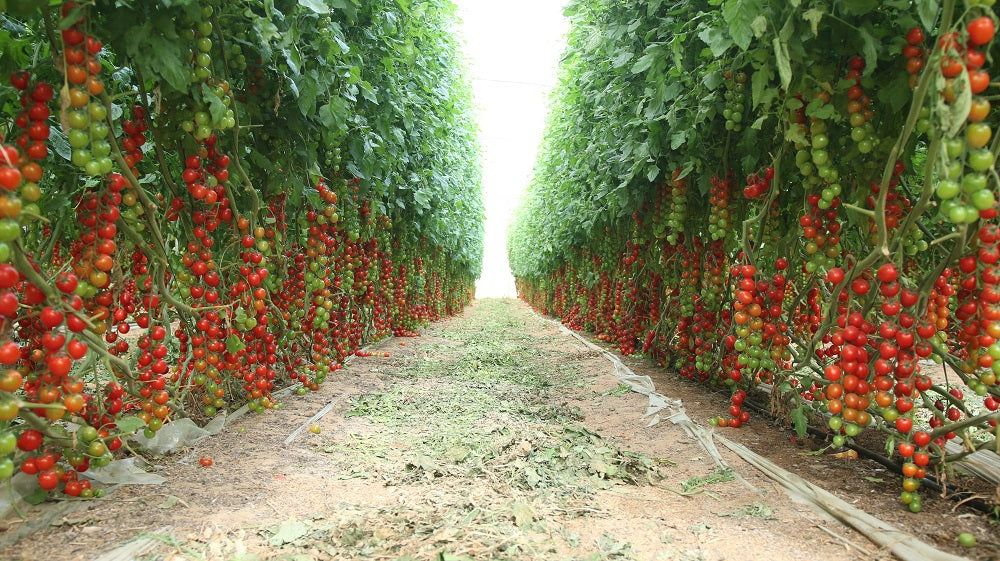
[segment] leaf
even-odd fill
[[[445,453],[445,457],[453,463],[460,463],[466,459],[470,454],[469,448],[462,446],[455,446],[448,449]]]
[[[796,433],[799,438],[803,438],[807,435],[808,423],[807,417],[804,411],[805,409],[805,405],[801,405],[795,408],[790,411],[790,417],[793,423]]]
[[[299,90],[299,96],[297,102],[300,111],[303,115],[308,116],[314,114],[316,98],[319,93],[319,86],[317,82],[318,74],[314,69],[307,74],[302,75],[298,82]]]
[[[951,122],[945,134],[947,138],[954,137],[963,127],[967,120],[972,101],[972,97],[968,74],[967,70],[963,68],[961,74],[954,79],[953,88],[957,93],[957,99],[948,105],[951,115]]]
[[[762,37],[766,33],[767,29],[768,22],[764,15],[758,15],[751,23],[751,28],[755,37],[758,38]]]
[[[215,94],[207,83],[202,83],[201,88],[201,92],[203,100],[207,101],[209,105],[209,111],[211,118],[212,124],[220,124],[226,116],[227,108],[222,99]]]
[[[130,434],[145,426],[146,424],[143,420],[135,416],[129,416],[118,420],[116,424],[117,430],[124,434]]]
[[[633,74],[639,74],[648,70],[651,68],[657,57],[655,52],[648,52],[639,58],[629,71]]]
[[[670,150],[675,150],[681,146],[686,140],[688,132],[684,128],[676,131],[671,135],[670,146]]]
[[[58,27],[60,31],[64,31],[68,29],[78,22],[83,18],[83,9],[80,5],[75,5],[69,9],[65,16],[59,21]]]
[[[722,72],[718,70],[706,73],[704,78],[702,79],[702,83],[710,90],[715,90],[718,86],[722,84],[724,77]],[[676,93],[667,94],[667,99],[671,99],[676,96]]]
[[[916,0],[917,13],[921,23],[925,30],[929,31],[933,30],[939,13],[939,7],[938,0]]]
[[[802,14],[803,19],[809,23],[810,23],[811,28],[814,35],[818,35],[818,26],[826,12],[817,8],[811,8]]]
[[[23,496],[22,499],[27,503],[31,505],[38,505],[43,503],[47,500],[48,496],[48,492],[40,488],[36,488],[32,493]]]
[[[727,0],[722,10],[724,20],[729,26],[729,32],[735,43],[742,50],[747,50],[753,38],[753,32],[752,23],[763,10],[763,0]]]
[[[859,29],[862,42],[862,51],[866,64],[864,71],[864,75],[869,75],[874,71],[877,66],[878,56],[879,42],[872,34],[867,25]]]
[[[840,5],[841,9],[845,14],[854,15],[865,15],[879,6],[879,0],[841,0]]]
[[[698,35],[698,38],[708,45],[712,53],[713,57],[720,57],[730,48],[734,45],[732,38],[726,33],[724,29],[717,27],[710,27],[702,30]]]
[[[294,542],[299,539],[308,534],[309,530],[309,526],[304,522],[292,520],[287,520],[281,524],[275,534],[268,540],[272,545],[278,547]]]
[[[56,128],[51,129],[50,139],[57,154],[66,160],[70,162],[72,154],[72,149],[68,142],[67,137],[62,132],[62,131]]]
[[[512,504],[512,509],[514,521],[516,526],[523,528],[531,524],[534,520],[535,515],[529,505],[519,501]]]
[[[909,103],[912,98],[912,92],[909,85],[909,75],[900,72],[891,82],[879,88],[877,96],[879,101],[889,106],[893,112],[899,112]]]
[[[790,58],[788,50],[788,44],[775,37],[772,42],[775,54],[777,68],[782,87],[787,90],[792,80],[792,71],[790,62]]]
[[[330,12],[330,8],[324,0],[298,0],[299,5],[312,11],[318,14],[327,14]]]
[[[822,119],[824,120],[833,118],[837,114],[834,104],[824,102],[818,98],[813,98],[806,107],[806,115],[818,119]]]
[[[164,509],[171,509],[180,501],[179,497],[172,495],[167,495],[165,499],[161,503],[157,504],[157,508]]]
[[[654,182],[657,177],[658,177],[660,172],[660,168],[656,165],[652,165],[647,168],[646,176],[649,182]]]
[[[634,53],[626,51],[621,53],[616,57],[612,61],[612,67],[617,69],[625,66],[634,57]]]
[[[751,100],[754,107],[760,106],[765,103],[765,92],[770,81],[770,77],[771,71],[768,65],[754,71],[751,77]],[[777,96],[777,91],[773,93]]]
[[[226,341],[226,347],[228,352],[232,353],[236,353],[246,348],[246,346],[240,338],[236,334],[231,334]]]

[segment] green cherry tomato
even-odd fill
[[[959,544],[964,547],[976,547],[977,543],[976,537],[970,533],[960,533],[957,538]]]
[[[98,438],[98,430],[92,426],[87,425],[80,428],[77,433],[77,437],[83,442],[88,443],[94,441]],[[100,455],[99,453],[94,455]]]
[[[12,432],[4,432],[0,434],[0,456],[4,456],[15,450],[17,438]]]
[[[945,142],[945,147],[946,153],[949,159],[956,159],[964,152],[966,145],[962,140],[956,138],[954,139],[950,139]]]
[[[993,207],[995,203],[995,197],[992,191],[988,189],[982,189],[975,192],[971,195],[970,201],[977,210],[987,210]]]
[[[982,148],[981,149],[973,150],[969,153],[967,163],[974,171],[984,172],[991,168],[994,162],[994,158],[991,152],[988,149]]]
[[[986,188],[988,179],[985,173],[966,173],[962,178],[961,184],[963,192],[970,194]]]
[[[18,238],[21,231],[19,224],[15,221],[10,219],[0,220],[0,242],[9,242]]]
[[[939,182],[936,188],[936,193],[939,198],[943,200],[947,200],[955,198],[959,194],[961,187],[958,182],[948,179]]]
[[[89,118],[93,121],[102,121],[106,118],[107,114],[107,109],[104,104],[100,102],[94,101],[89,104],[88,108],[88,112]]]
[[[68,141],[71,147],[75,149],[85,148],[90,142],[90,135],[86,132],[80,129],[85,128],[86,127],[74,128],[68,133]]]

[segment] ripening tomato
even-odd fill
[[[987,72],[978,70],[968,72],[968,77],[970,86],[970,90],[973,94],[977,94],[981,93],[987,89],[990,83],[990,77]]]
[[[983,45],[990,42],[993,38],[995,31],[995,25],[993,19],[987,16],[983,16],[970,21],[966,29],[968,33],[970,43],[977,45]]]
[[[43,437],[39,431],[32,429],[24,431],[18,438],[17,443],[18,448],[23,451],[28,452],[35,450],[41,446]]]
[[[981,97],[977,97],[973,99],[970,109],[968,119],[971,122],[976,123],[984,120],[989,114],[991,107],[989,100]]]

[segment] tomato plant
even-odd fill
[[[509,234],[508,249],[520,296],[542,312],[556,315],[572,328],[590,330],[625,353],[642,352],[682,375],[729,391],[715,426],[733,428],[753,426],[743,401],[766,390],[790,406],[778,412],[804,433],[808,426],[824,427],[835,446],[866,433],[878,433],[905,463],[902,502],[913,512],[921,511],[920,482],[929,469],[941,470],[984,442],[996,444],[1000,369],[1000,235],[995,168],[997,114],[991,111],[995,21],[990,2],[794,3],[775,0],[700,2],[573,0],[567,9],[572,25],[547,130],[528,195]],[[941,364],[948,377],[930,374],[927,360]],[[746,177],[740,198],[730,185],[735,177]]]
[[[460,69],[451,3],[438,0],[422,3],[418,12],[394,1],[327,1],[41,2],[0,3],[3,84],[0,93],[0,313],[0,480],[18,470],[37,475],[40,487],[82,497],[98,495],[76,476],[122,455],[123,437],[138,430],[151,439],[165,425],[182,416],[203,422],[220,411],[246,405],[257,413],[280,405],[272,393],[290,384],[305,392],[315,390],[365,344],[391,334],[410,334],[422,324],[456,312],[471,300],[482,257],[483,213],[470,90]]]

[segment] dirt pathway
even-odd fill
[[[858,535],[790,501],[780,489],[734,457],[727,457],[733,470],[720,469],[681,429],[667,423],[645,427],[645,398],[621,387],[606,360],[532,314],[524,304],[508,300],[480,300],[459,317],[430,326],[421,338],[388,340],[378,347],[392,356],[359,358],[338,379],[303,399],[289,399],[286,409],[237,420],[222,433],[180,454],[156,460],[159,473],[169,478],[166,485],[121,487],[102,500],[75,503],[50,526],[10,544],[22,522],[5,522],[0,535],[0,559],[112,559],[107,553],[139,536],[126,558],[182,560],[353,559],[461,561],[474,559],[591,560],[852,559],[887,557]],[[333,407],[319,422],[319,434],[304,430],[287,446],[282,441],[328,403]],[[49,503],[33,509],[34,518],[53,508]],[[201,468],[198,459],[211,454],[214,465]]]

